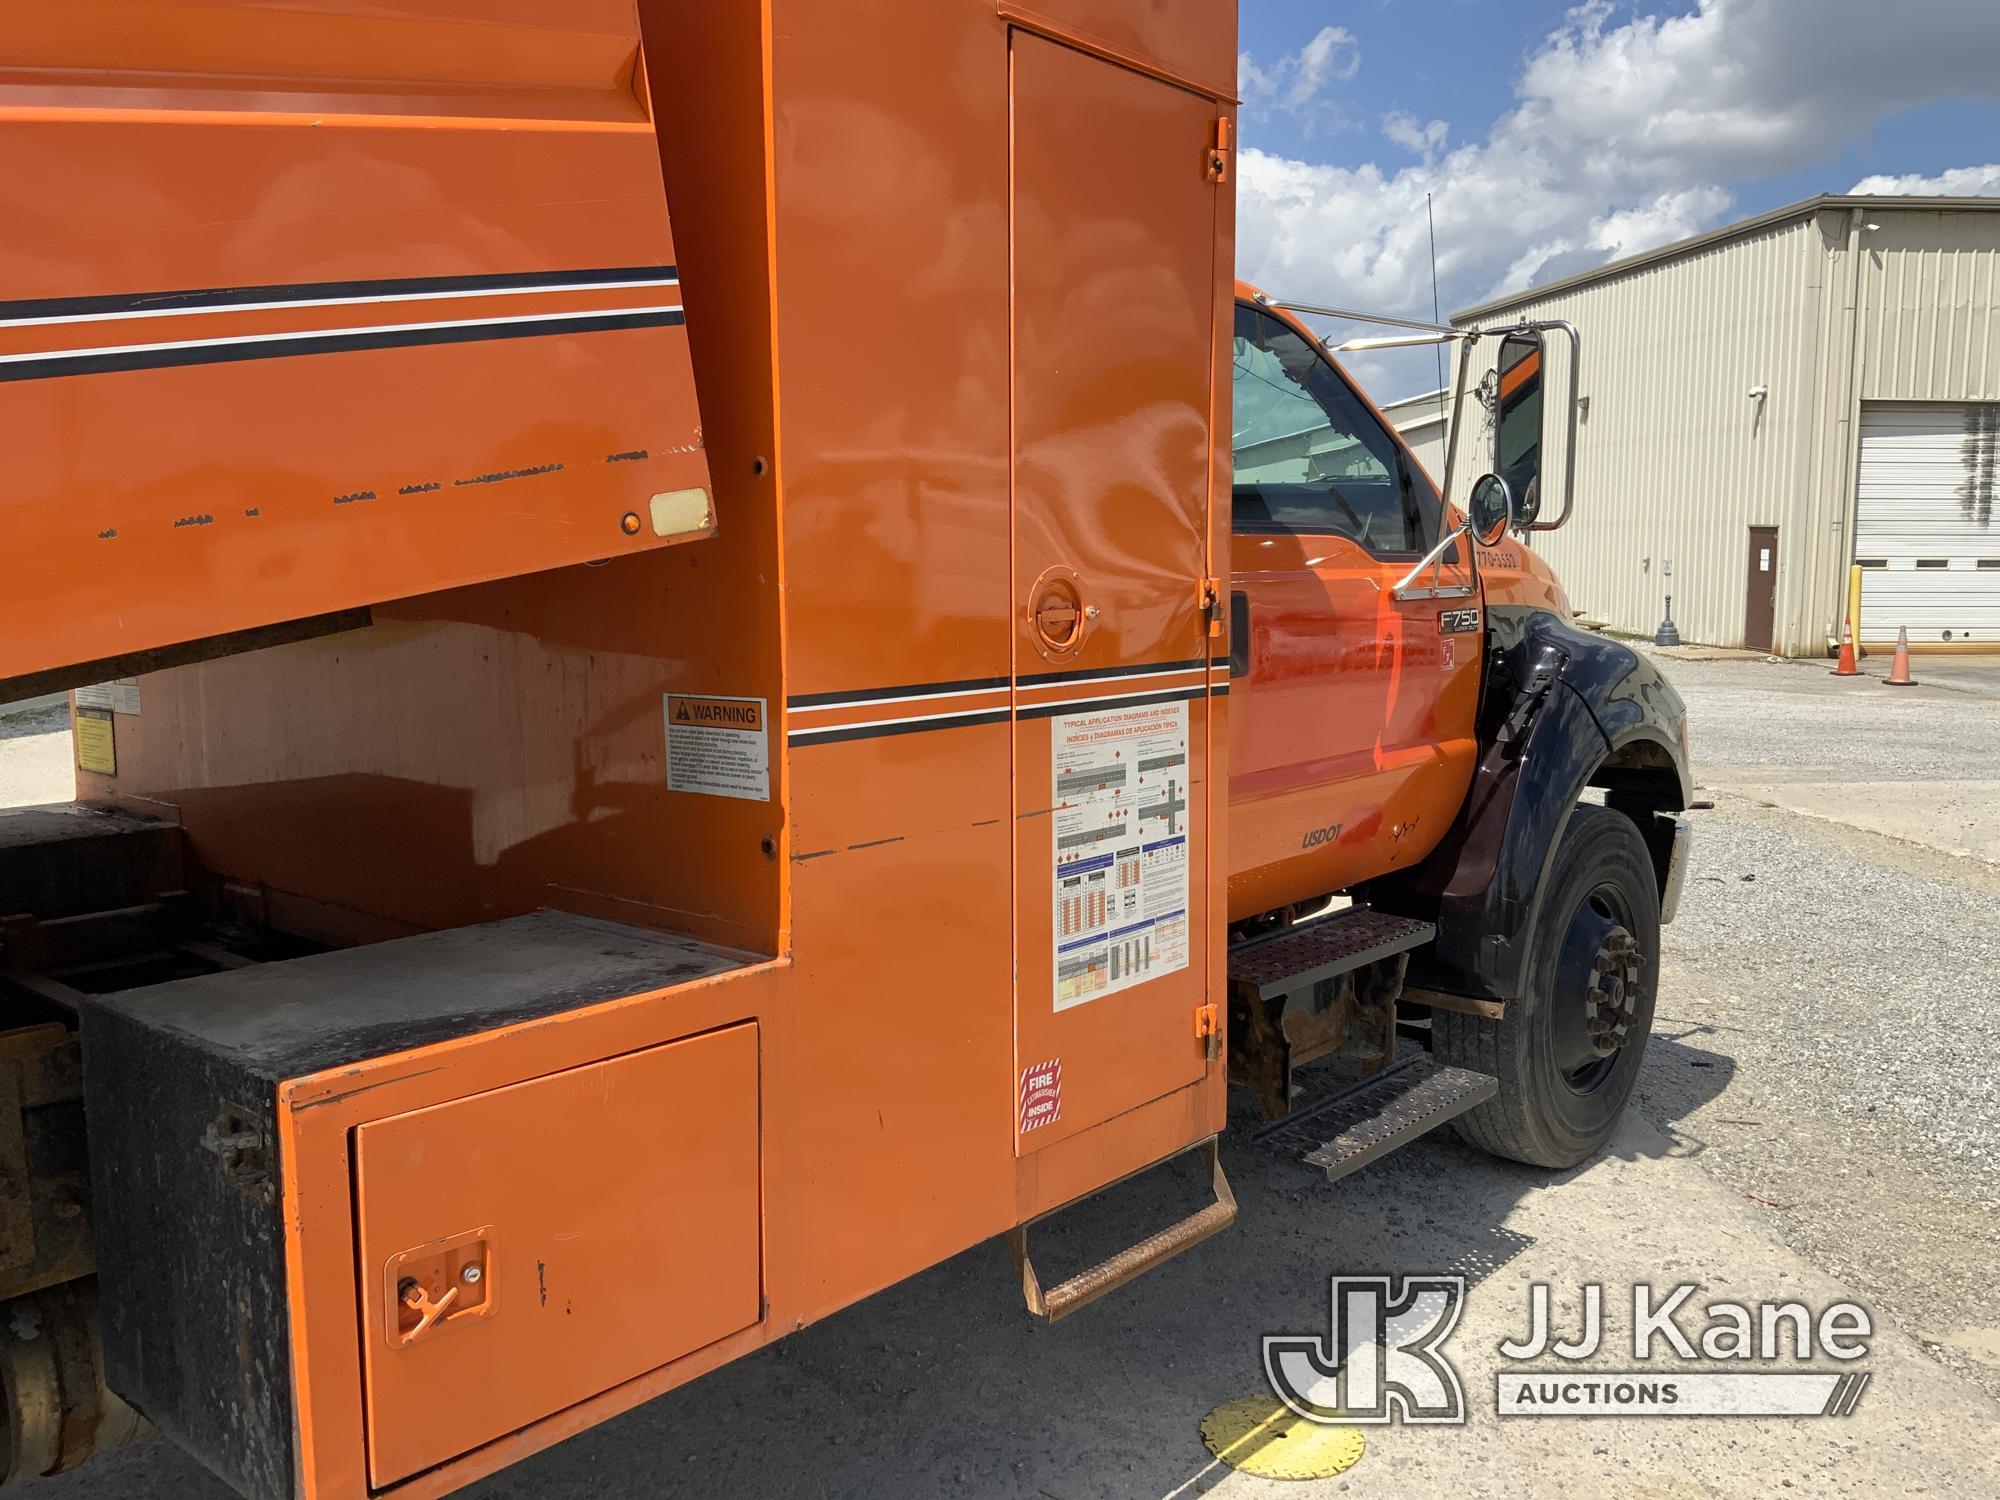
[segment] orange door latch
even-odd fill
[[[460,1289],[455,1286],[446,1289],[441,1296],[433,1297],[431,1293],[415,1280],[405,1280],[398,1289],[399,1299],[409,1321],[408,1326],[399,1326],[398,1331],[405,1343],[415,1340],[437,1321],[457,1299]]]
[[[405,1348],[418,1341],[487,1317],[495,1309],[491,1227],[455,1235],[393,1257],[386,1266],[388,1300],[385,1330],[391,1347]]]
[[[1221,1058],[1221,1032],[1217,1006],[1211,1002],[1197,1007],[1194,1014],[1195,1034],[1198,1039],[1205,1041],[1205,1060],[1212,1065]]]

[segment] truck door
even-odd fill
[[[1256,305],[1237,304],[1233,356],[1233,533],[1230,918],[1236,921],[1414,863],[1441,838],[1471,779],[1483,629],[1479,597],[1396,599],[1393,589],[1440,535],[1442,508],[1433,486],[1393,433],[1325,355],[1288,323]],[[1463,586],[1470,578],[1461,552],[1447,555],[1442,581]]]
[[[1204,170],[1219,114],[1213,100],[1021,31],[1013,36],[1014,531],[1017,868],[1016,1065],[1018,1150],[1032,1151],[1201,1078],[1206,1064],[1193,1019],[1206,995],[1209,871],[1209,644],[1202,590],[1211,514],[1211,422],[1219,329],[1218,188]]]

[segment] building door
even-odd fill
[[[1862,411],[1854,559],[1865,568],[1860,633],[1865,642],[1887,646],[1905,626],[1913,644],[2000,647],[2000,527],[1995,502],[2000,496],[2000,403],[1928,404],[1870,402]]]
[[[1778,549],[1778,527],[1752,526],[1749,530],[1744,638],[1745,649],[1767,651],[1774,650],[1775,607]]]
[[[1028,1153],[1201,1079],[1207,1066],[1194,1019],[1207,994],[1210,870],[1210,638],[1203,603],[1211,521],[1211,421],[1225,264],[1217,259],[1220,188],[1203,171],[1219,113],[1214,101],[1027,33],[1013,35],[1013,241],[1015,633],[1018,1151]]]

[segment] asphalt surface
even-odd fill
[[[1059,1326],[1030,1324],[998,1244],[968,1253],[476,1487],[480,1497],[991,1496],[1279,1496],[2000,1494],[2000,1299],[1990,1282],[2000,1259],[2000,1097],[1992,1059],[1999,1026],[2000,863],[1957,851],[2000,801],[2000,663],[1955,668],[1972,686],[1833,683],[1820,663],[1666,661],[1692,708],[1701,795],[1693,881],[1665,943],[1658,1025],[1629,1120],[1603,1159],[1554,1175],[1488,1159],[1439,1132],[1336,1186],[1250,1140],[1245,1118],[1225,1137],[1225,1159],[1244,1211],[1237,1228]],[[1867,1399],[1845,1420],[1498,1419],[1491,1414],[1499,1339],[1523,1331],[1526,1286],[1546,1280],[1565,1309],[1583,1281],[1603,1281],[1612,1297],[1632,1280],[1700,1283],[1704,1297],[1858,1299],[1876,1314]],[[1200,1448],[1199,1418],[1221,1400],[1258,1390],[1261,1334],[1324,1330],[1331,1273],[1457,1271],[1475,1282],[1454,1344],[1473,1414],[1463,1429],[1373,1428],[1362,1463],[1340,1480],[1280,1488],[1220,1469]],[[1077,1264],[1188,1204],[1199,1185],[1182,1173],[1134,1185],[1077,1211],[1045,1240],[1047,1254]],[[49,1500],[223,1494],[178,1453],[156,1444],[22,1492]],[[0,740],[0,799],[68,764],[46,732]],[[1819,806],[1807,795],[1830,785],[1863,789]]]

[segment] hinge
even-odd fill
[[[1213,140],[1208,153],[1206,174],[1208,181],[1219,184],[1228,182],[1232,149],[1232,121],[1227,115],[1216,119]]]
[[[1197,1039],[1205,1041],[1205,1059],[1210,1065],[1219,1061],[1221,1053],[1221,1035],[1218,1008],[1211,1002],[1196,1007],[1194,1015],[1195,1035]]]
[[[1222,637],[1224,630],[1224,611],[1219,580],[1213,577],[1205,577],[1201,582],[1200,601],[1201,614],[1206,624],[1206,634],[1212,638]]]
[[[272,1172],[273,1164],[269,1138],[256,1121],[253,1112],[240,1106],[225,1104],[201,1137],[202,1147],[219,1158],[224,1181],[257,1203],[267,1206],[277,1201],[277,1189]]]

